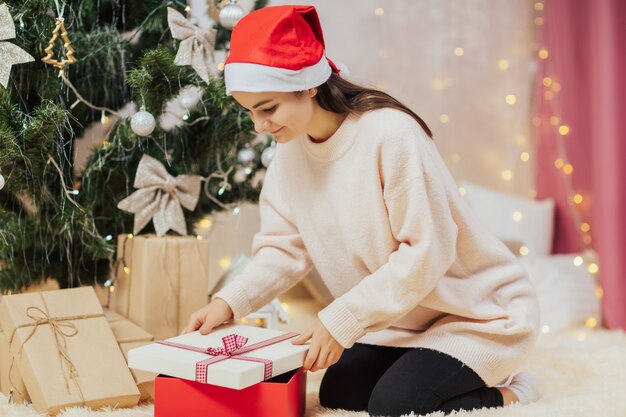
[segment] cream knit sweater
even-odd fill
[[[332,137],[322,143],[313,143],[305,136],[280,145],[266,175],[260,200],[261,228],[253,242],[253,260],[236,280],[215,295],[230,304],[236,318],[241,318],[266,304],[275,296],[295,285],[315,265],[335,299],[317,315],[341,346],[349,348],[356,342],[392,346],[433,348],[457,358],[472,368],[490,386],[501,382],[520,366],[533,347],[538,333],[538,306],[533,288],[524,270],[511,252],[479,223],[461,196],[434,143],[410,116],[394,109],[381,109],[346,119]]]

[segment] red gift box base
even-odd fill
[[[305,409],[306,374],[298,369],[241,390],[237,390],[160,375],[155,378],[154,417],[257,417],[303,417]]]

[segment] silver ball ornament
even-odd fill
[[[231,0],[231,3],[227,4],[220,10],[219,17],[219,21],[220,25],[227,29],[232,30],[239,21],[245,14],[244,10],[237,4]]]
[[[256,151],[252,148],[246,148],[239,150],[237,154],[237,158],[238,162],[244,165],[248,165],[252,163],[254,160],[256,156]]]
[[[5,185],[5,181],[4,177],[0,174],[0,190],[3,189],[4,185]]]
[[[275,146],[270,146],[263,150],[261,157],[261,161],[263,165],[267,168],[270,164],[274,157],[276,151]]]
[[[151,134],[155,129],[156,123],[154,116],[148,112],[143,109],[133,115],[131,119],[131,128],[136,135],[141,136],[147,136]]]

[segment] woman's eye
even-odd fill
[[[274,106],[270,108],[266,109],[263,110],[264,113],[272,113],[276,110],[277,106],[277,105]]]

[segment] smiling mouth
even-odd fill
[[[275,131],[274,131],[270,133],[274,135],[280,132],[285,127],[281,127],[281,128]]]

